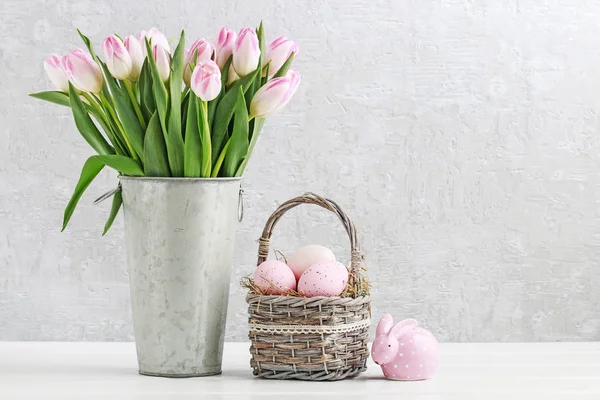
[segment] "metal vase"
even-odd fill
[[[167,377],[190,377],[220,374],[221,368],[230,279],[239,206],[240,178],[203,179],[187,178],[142,178],[120,177],[124,209],[126,248],[130,281],[134,330],[140,374]]]

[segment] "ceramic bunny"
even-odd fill
[[[393,326],[393,317],[386,313],[381,319],[377,327],[375,340],[372,346],[372,357],[376,364],[380,365],[386,378],[393,380],[421,380],[431,378],[438,366],[440,356],[439,343],[430,332],[417,326],[418,322],[413,319],[406,319]]]

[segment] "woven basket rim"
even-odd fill
[[[248,291],[246,295],[246,301],[251,297],[257,297],[268,300],[280,298],[309,299],[313,301],[326,300],[352,299],[354,300],[363,299],[370,299],[372,295],[362,295],[354,297],[334,296],[317,296],[311,297],[288,295],[265,295],[257,293],[250,291]]]

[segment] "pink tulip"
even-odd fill
[[[78,48],[63,57],[62,62],[63,67],[67,76],[76,88],[84,92],[98,93],[101,91],[103,83],[103,76],[100,68],[90,55],[83,50]]]
[[[266,51],[266,54],[263,62],[263,66],[270,62],[269,71],[269,75],[274,75],[278,71],[293,52],[295,56],[298,54],[299,48],[297,44],[283,36],[281,36],[270,43]]]
[[[128,79],[132,69],[132,60],[126,48],[121,40],[121,39],[113,35],[108,37],[103,41],[101,46],[105,57],[105,63],[112,76],[120,80]]]
[[[169,79],[170,69],[170,55],[168,51],[162,47],[158,45],[153,45],[153,57],[155,61],[161,79],[164,83]]]
[[[131,72],[129,76],[129,80],[133,81],[137,81],[139,78],[143,64],[145,56],[143,51],[142,46],[136,38],[129,34],[124,41],[124,45],[128,52],[132,62]]]
[[[192,73],[193,67],[201,61],[209,60],[213,57],[214,49],[210,43],[203,39],[199,39],[194,42],[189,48],[185,50],[184,64],[185,66],[183,78],[187,86],[190,86],[190,81]],[[198,53],[196,60],[193,60],[194,54]]]
[[[233,48],[233,66],[237,74],[242,77],[246,76],[257,68],[260,55],[260,51],[258,39],[255,31],[251,28],[243,28],[240,32]]]
[[[170,53],[170,47],[169,43],[164,34],[155,27],[153,27],[147,32],[143,30],[139,33],[138,38],[142,48],[144,55],[147,55],[145,41],[147,38],[150,43],[151,47],[156,45],[161,47]]]
[[[194,70],[191,79],[191,88],[196,95],[203,101],[211,101],[217,97],[221,89],[221,73],[217,64],[211,60],[206,60],[204,61],[200,61]]]
[[[232,55],[237,36],[236,32],[227,28],[223,26],[220,30],[217,38],[215,47],[216,53],[216,62],[219,66],[220,69],[222,69],[229,58]]]
[[[53,55],[44,61],[44,68],[49,78],[56,88],[61,91],[65,92],[69,92],[69,84],[68,78],[62,66],[61,57],[56,55]]]
[[[257,91],[252,100],[250,106],[250,115],[253,117],[264,117],[269,114],[277,111],[287,104],[296,91],[300,83],[300,75],[294,70],[290,68],[286,76],[272,79]]]

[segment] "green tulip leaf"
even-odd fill
[[[240,87],[238,90],[238,95],[235,107],[233,132],[231,136],[230,143],[223,162],[223,170],[224,176],[235,176],[236,173],[242,161],[247,156],[249,144],[248,133],[248,114],[246,104],[244,97],[243,89]]]
[[[98,155],[97,158],[105,165],[109,167],[113,168],[123,175],[130,176],[144,176],[144,173],[139,163],[133,159],[129,157],[121,155]]]
[[[264,74],[265,75],[261,77],[260,82],[259,88],[265,84],[269,79],[269,76],[271,63],[270,60],[264,68],[263,67]]]
[[[241,87],[244,93],[247,91],[252,84],[254,80],[258,75],[259,69],[257,69],[245,77],[244,77],[234,82],[218,104],[216,108],[215,116],[212,126],[212,163],[214,164],[224,145],[229,124],[234,113],[237,97],[240,87]]]
[[[77,127],[79,131],[84,138],[97,153],[105,155],[106,154],[114,154],[115,152],[114,148],[110,146],[104,137],[100,132],[90,117],[76,91],[73,85],[69,83],[70,96],[70,101],[74,119]]]
[[[146,57],[151,75],[153,91],[155,103],[158,113],[161,126],[165,133],[167,130],[167,123],[168,93],[164,84],[161,79],[155,60],[154,60],[152,48],[147,38],[145,42],[148,56]]]
[[[187,116],[184,149],[184,177],[201,177],[201,144],[198,120],[199,111],[198,106],[200,101],[196,95],[191,91],[189,95]]]
[[[226,88],[225,87],[226,85],[229,77],[229,73],[230,67],[232,63],[233,56],[229,56],[229,57],[223,67],[221,77],[222,88]],[[222,89],[223,90],[219,93],[221,94],[226,90]]]
[[[136,114],[133,106],[125,88],[121,88],[116,80],[112,76],[103,62],[100,62],[100,66],[104,70],[105,80],[110,89],[115,108],[126,136],[136,154],[144,161],[143,152],[144,133],[139,120]]]
[[[44,92],[33,93],[29,95],[29,96],[46,101],[56,104],[69,107],[71,106],[69,98],[69,95],[63,92],[59,91],[46,91]]]
[[[189,102],[190,94],[191,91],[187,91],[181,102],[181,107],[180,105],[181,113],[181,125],[182,135],[185,142],[186,125]]]
[[[223,163],[226,154],[227,154],[229,147],[231,143],[231,138],[229,138],[229,139],[225,145],[221,153],[217,159],[213,168],[212,174],[211,177],[215,178],[219,176],[220,169]]]
[[[31,97],[49,102],[55,104],[68,107],[71,107],[70,99],[68,94],[64,92],[58,91],[46,91],[42,92],[34,93],[28,95]],[[97,110],[89,104],[83,103],[87,111],[95,116],[99,116]],[[97,121],[101,124],[103,124],[103,121],[99,120]],[[103,127],[104,130],[104,124]]]
[[[86,36],[78,29],[77,30],[77,31],[82,40],[86,46],[92,57],[92,59],[93,57],[96,61],[98,58],[93,48],[93,46],[90,39]]]
[[[149,121],[151,117],[156,110],[156,106],[154,98],[152,80],[151,73],[149,69],[149,64],[146,58],[143,64],[138,82],[138,88],[140,95],[140,104],[145,120]]]
[[[105,165],[99,159],[92,155],[85,163],[83,167],[78,181],[73,194],[65,209],[64,213],[62,231],[65,230],[80,199],[82,195],[90,184],[96,177],[98,175]]]
[[[295,54],[296,53],[292,52],[285,62],[274,75],[273,78],[275,78],[284,77],[287,73],[293,61]]]
[[[150,119],[144,139],[145,173],[146,176],[161,177],[167,177],[171,176],[168,161],[167,151],[165,146],[164,137],[159,120],[158,111],[156,111]]]
[[[168,157],[167,159],[173,176],[183,176],[183,140],[180,134],[179,138],[169,135],[167,130],[168,120],[167,122],[169,103],[169,95],[164,84],[161,79],[156,63],[152,55],[153,53],[149,42],[146,38],[146,46],[149,57],[145,58],[149,61],[149,68],[151,73],[154,96],[156,107],[166,146]]]
[[[221,76],[221,90],[218,96],[214,99],[208,103],[208,109],[209,121],[211,121],[211,127],[214,119],[217,106],[220,101],[224,95],[226,91],[226,87],[228,79],[230,66],[232,62],[232,56],[230,56],[224,65]]]
[[[117,191],[114,195],[109,216],[105,224],[104,230],[102,235],[104,236],[108,232],[112,225],[116,217],[117,216],[122,205],[122,195],[121,191]]]
[[[169,84],[170,88],[170,97],[171,103],[169,116],[167,137],[166,142],[171,170],[175,176],[184,176],[184,144],[182,135],[181,118],[181,108],[182,86],[184,63],[185,35],[182,30],[179,42],[174,52],[171,67],[171,72]]]
[[[240,166],[237,170],[235,176],[240,178],[244,172],[250,157],[258,140],[258,138],[264,124],[265,120],[264,118],[254,118],[254,124],[249,146],[247,154],[244,158]]]

